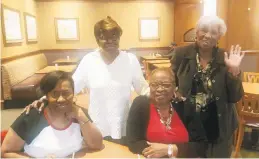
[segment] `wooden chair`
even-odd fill
[[[244,76],[243,80],[244,82],[259,83],[259,73],[251,72],[245,72],[242,74],[244,74],[243,78]]]
[[[244,130],[246,126],[249,127],[257,129],[259,129],[259,125],[255,125],[259,123],[259,95],[253,94],[245,93],[244,97],[239,101],[237,105],[239,117],[239,124],[238,128],[237,143],[236,141],[234,156],[232,157],[238,157],[238,153],[240,152],[240,148],[242,143],[244,134]]]

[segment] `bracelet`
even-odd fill
[[[173,146],[174,145],[170,144],[168,146],[168,156],[170,159],[173,155]]]
[[[79,124],[83,125],[89,122],[91,120],[89,119],[86,121],[80,121],[81,123]]]

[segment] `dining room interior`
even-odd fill
[[[236,110],[239,123],[235,134],[233,146],[233,157],[252,158],[259,158],[259,22],[258,18],[259,12],[259,0],[1,0],[1,107],[1,131],[7,130],[14,121],[23,111],[24,107],[43,96],[39,89],[39,84],[44,75],[55,70],[61,70],[73,74],[77,68],[84,56],[99,48],[94,35],[94,24],[110,15],[122,28],[122,35],[120,39],[120,50],[135,54],[139,61],[144,77],[148,82],[152,70],[163,67],[170,68],[173,51],[177,48],[195,43],[196,39],[196,25],[201,16],[216,15],[225,21],[227,28],[227,32],[219,41],[218,46],[228,51],[232,45],[240,45],[245,55],[240,67],[242,71],[241,77],[245,94],[236,105]],[[125,146],[106,144],[108,149],[92,153],[88,153],[84,156],[102,158],[106,157],[139,158],[139,156],[130,153]],[[89,101],[89,90],[83,89],[77,96],[77,103],[87,108]],[[139,95],[132,88],[131,102]]]

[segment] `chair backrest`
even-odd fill
[[[244,82],[259,83],[259,73],[251,72],[244,72],[244,76],[243,80]]]
[[[259,119],[259,95],[247,93],[246,92],[242,99],[238,102],[238,111],[240,116],[249,117],[255,118],[254,117]]]
[[[34,55],[28,56],[10,61],[1,65],[2,81],[2,86],[3,96],[4,100],[8,100],[12,99],[11,94],[11,87],[19,83],[35,73],[37,71],[47,66],[47,60],[44,54],[43,53],[39,53]]]

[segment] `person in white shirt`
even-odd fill
[[[119,50],[119,43],[122,32],[121,28],[110,16],[96,23],[94,27],[94,34],[99,47],[99,49],[84,56],[72,77],[74,81],[75,89],[75,94],[79,93],[82,89],[87,88],[89,91],[89,114],[93,121],[93,122],[100,130],[104,139],[121,144],[126,144],[125,138],[126,134],[126,122],[128,115],[130,105],[131,89],[132,85],[138,95],[149,95],[149,87],[147,82],[144,78],[138,59],[134,54]],[[40,104],[34,102],[33,106],[36,107]],[[28,106],[26,109],[28,112],[31,106]]]

